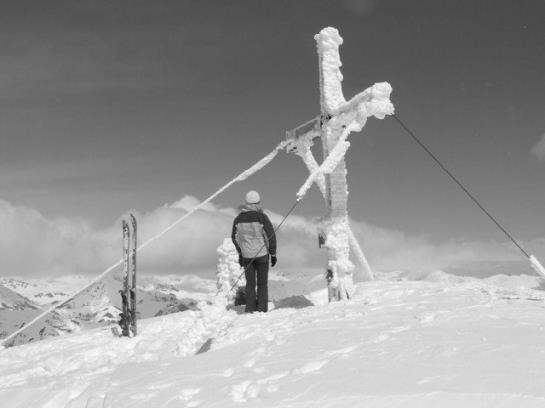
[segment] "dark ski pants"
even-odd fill
[[[246,285],[245,291],[246,303],[245,312],[252,312],[256,311],[263,312],[267,312],[268,308],[268,280],[269,256],[267,255],[253,259],[242,258],[242,264],[245,269]],[[257,284],[257,299],[256,296],[256,282]]]

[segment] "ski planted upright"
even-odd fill
[[[130,309],[129,301],[130,297],[129,284],[129,255],[130,235],[129,224],[124,220],[122,221],[123,241],[123,287],[120,292],[122,299],[122,314],[119,322],[121,327],[123,336],[129,336],[129,328],[130,316],[129,307]]]
[[[137,243],[137,221],[134,215],[130,214],[131,221],[132,227],[132,239],[131,262],[132,262],[131,269],[131,280],[130,303],[130,328],[133,336],[136,336],[137,332],[136,305],[136,277]]]

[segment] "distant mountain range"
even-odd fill
[[[116,324],[119,319],[121,305],[119,291],[122,286],[120,277],[112,275],[93,286],[70,302],[56,310],[45,318],[20,334],[13,341],[14,345],[35,341],[50,336],[57,336],[64,333],[78,332],[85,329]],[[80,277],[70,277],[51,279],[26,279],[11,277],[9,278],[0,278],[0,339],[5,338],[41,313],[55,304],[65,299],[87,283],[88,278]],[[150,276],[142,278],[137,288],[137,316],[142,319],[196,308],[198,302],[208,300],[215,289],[215,282],[190,275],[188,276]]]
[[[121,305],[120,290],[122,286],[120,275],[112,274],[87,290],[70,302],[51,313],[42,321],[36,324],[16,337],[13,344],[22,344],[42,339],[46,337],[78,332],[87,329],[118,324]],[[62,301],[89,282],[90,277],[71,276],[62,278],[46,279],[0,278],[0,341],[53,305]],[[210,302],[216,293],[216,281],[209,279],[204,279],[193,275],[171,276],[143,276],[139,278],[137,289],[137,315],[139,320],[198,308],[198,302]],[[272,271],[269,277],[269,300],[278,307],[325,287],[324,274],[311,269],[284,272]],[[446,276],[454,282],[463,279],[459,275],[469,274],[472,270],[474,276],[488,276],[495,275],[497,279],[507,279],[506,275],[517,273],[524,265],[514,263],[512,268],[505,270],[492,263],[479,265],[478,271],[465,266],[451,275],[440,272],[419,274],[404,272],[376,273],[379,280],[431,280],[442,279]],[[530,287],[539,286],[535,276],[521,274],[520,281],[524,275]]]
[[[27,322],[33,319],[43,311],[36,303],[8,288],[4,286],[0,285],[0,338],[4,338],[21,327]],[[65,332],[72,332],[75,328],[70,322],[58,313],[55,312],[46,317],[44,321],[31,327],[15,338],[13,344],[20,344],[42,339],[49,336],[55,336]]]

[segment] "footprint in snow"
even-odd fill
[[[318,371],[323,367],[330,361],[327,360],[317,360],[308,363],[302,367],[294,371],[295,374],[307,374],[316,371]]]
[[[259,385],[254,384],[250,381],[245,381],[235,385],[231,389],[230,396],[234,402],[245,402],[249,399],[255,398],[259,395],[260,389]]]
[[[254,366],[256,362],[256,358],[254,357],[252,357],[252,358],[245,363],[244,362],[244,367],[246,368],[250,368]]]
[[[202,391],[198,388],[190,388],[186,389],[182,389],[180,393],[166,402],[169,403],[178,400],[184,401],[186,407],[195,407],[201,404],[201,401],[195,400],[193,400],[194,396],[200,393]]]
[[[429,383],[443,380],[447,379],[451,379],[455,378],[459,376],[459,374],[444,374],[442,375],[438,375],[434,376],[426,377],[416,382],[416,384],[420,385],[424,385]]]
[[[198,388],[189,388],[187,389],[183,389],[177,397],[180,400],[186,402],[185,406],[188,407],[196,407],[200,405],[202,401],[194,400],[193,398],[202,391]]]
[[[443,350],[441,354],[446,357],[449,357],[454,356],[458,354],[458,350],[457,347],[451,347],[444,350]]]
[[[223,376],[227,378],[230,377],[234,374],[234,369],[232,368],[227,368],[229,369],[224,370],[222,374]]]
[[[168,388],[172,386],[172,384],[168,383],[164,384],[158,384],[152,385],[148,387],[147,386],[148,390],[162,390]]]
[[[152,393],[138,393],[130,396],[131,399],[138,400],[150,399],[156,396],[156,394]]]
[[[180,394],[180,398],[187,400],[191,399],[194,396],[200,393],[202,391],[198,388],[190,388],[186,389],[183,389]]]
[[[423,313],[419,315],[418,314],[417,319],[422,323],[431,323],[434,319],[435,321],[435,314],[431,313]]]
[[[387,340],[389,337],[389,335],[385,333],[381,333],[380,335],[371,340],[374,343],[380,343]]]
[[[262,346],[258,348],[253,352],[254,355],[261,354],[265,353],[266,352],[266,348]]]
[[[440,311],[436,312],[424,312],[417,315],[414,317],[418,320],[423,324],[431,323],[431,322],[435,321],[438,316],[448,313],[449,312]]]
[[[287,341],[283,338],[279,337],[277,338],[275,338],[274,341],[277,346],[281,346],[285,344],[286,342]]]
[[[361,312],[346,312],[344,316],[345,319],[358,319],[365,315],[365,313]]]
[[[277,374],[275,374],[257,381],[257,384],[261,385],[265,385],[275,381],[277,381],[289,375],[289,371],[285,371]]]
[[[402,326],[396,327],[390,330],[391,333],[398,333],[409,330],[411,326],[409,325],[406,325]]]
[[[257,360],[257,357],[266,353],[266,351],[267,351],[265,347],[261,346],[254,351],[249,354],[250,359],[242,365],[246,368],[252,368],[255,364]],[[258,369],[254,369],[258,372],[263,371],[259,369]]]
[[[330,351],[326,353],[329,356],[340,356],[344,357],[348,354],[357,349],[359,347],[356,345],[352,346]]]
[[[276,385],[270,385],[266,387],[266,391],[270,393],[273,393],[278,391],[279,387]]]

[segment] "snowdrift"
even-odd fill
[[[524,277],[498,277],[488,280],[468,279],[437,273],[422,281],[394,280],[359,284],[352,301],[296,308],[288,307],[276,309],[267,314],[244,315],[220,306],[202,305],[200,311],[189,311],[140,321],[141,334],[135,338],[113,338],[108,328],[91,330],[0,351],[0,399],[6,407],[198,407],[254,407],[461,407],[545,407],[545,375],[542,368],[545,363],[545,292],[531,289],[538,281]],[[324,290],[308,297],[315,304],[322,302],[327,296]],[[195,355],[206,339],[211,339],[209,351]]]

